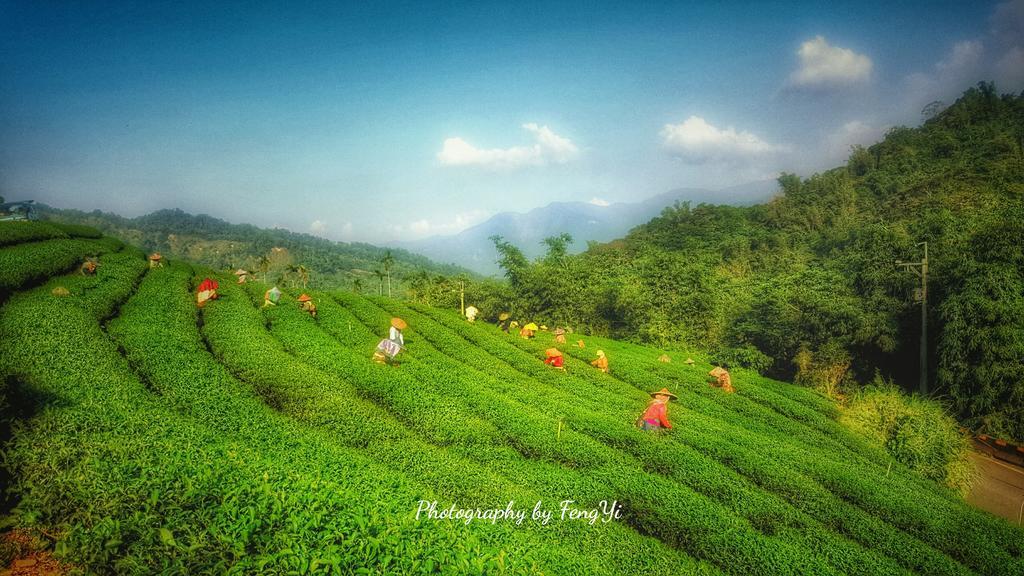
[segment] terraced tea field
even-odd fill
[[[706,385],[707,360],[695,353],[696,365],[656,360],[664,351],[587,336],[585,349],[565,345],[566,371],[553,370],[540,361],[553,339],[547,332],[528,342],[487,325],[470,325],[453,312],[347,293],[311,293],[320,312],[316,319],[301,311],[290,293],[276,307],[262,308],[263,284],[235,285],[233,277],[178,262],[149,271],[142,252],[88,230],[36,223],[1,223],[0,228],[0,343],[10,509],[5,524],[44,533],[57,559],[90,573],[385,574],[1024,574],[1024,531],[964,503],[959,496],[908,470],[839,425],[834,404],[810,390],[736,370],[732,396]],[[668,410],[675,428],[667,433],[642,432],[632,425],[653,391],[664,386],[680,397]],[[373,365],[369,357],[393,315],[407,320],[406,349],[398,366]],[[437,509],[523,510],[523,520],[416,518],[428,501]],[[194,304],[194,288],[207,275],[221,282],[220,298],[200,310]],[[565,507],[587,512],[616,501],[618,517],[561,518],[560,510]],[[606,375],[588,365],[598,348],[607,352],[612,368]],[[86,256],[99,257],[95,277],[75,273]],[[535,510],[552,512],[547,524]]]

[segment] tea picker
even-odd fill
[[[202,308],[209,300],[217,299],[218,295],[217,291],[218,287],[218,283],[210,278],[205,278],[200,284],[197,289],[197,301],[198,307]]]
[[[381,364],[393,362],[398,353],[404,349],[404,338],[402,332],[407,326],[406,322],[400,318],[394,317],[391,321],[388,338],[381,340],[372,356],[372,360],[377,363]]]
[[[471,306],[466,307],[465,312],[465,316],[470,323],[476,322],[474,321],[479,311],[476,307],[471,305]]]
[[[83,263],[80,268],[80,273],[87,276],[95,274],[97,269],[98,265],[95,259],[91,258],[87,258]]]
[[[534,337],[535,333],[538,329],[538,327],[535,323],[531,322],[522,327],[519,333],[521,337],[525,339],[529,339]]]
[[[552,366],[558,369],[564,370],[564,358],[563,353],[556,348],[549,348],[545,350],[545,357],[544,363]]]
[[[282,292],[275,286],[265,292],[264,296],[264,300],[263,307],[276,306],[280,299]]]
[[[716,380],[710,383],[714,386],[722,388],[725,392],[730,393],[735,392],[731,384],[731,378],[729,372],[721,366],[717,366],[709,372],[709,375],[714,377]]]
[[[307,294],[303,293],[297,300],[300,304],[302,310],[308,313],[315,318],[317,314],[317,310],[316,306],[311,297]]]
[[[665,388],[650,394],[653,398],[644,412],[637,421],[637,425],[644,430],[671,429],[672,426],[667,417],[667,405],[670,399],[677,400],[676,396]]]
[[[609,368],[608,360],[603,350],[597,350],[596,354],[597,358],[590,363],[603,372],[608,374]]]
[[[234,275],[238,277],[237,284],[243,284],[248,281],[252,280],[251,274],[247,271],[240,268],[234,272]]]

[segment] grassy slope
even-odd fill
[[[0,311],[0,371],[18,404],[34,406],[34,412],[20,412],[5,450],[18,504],[12,519],[55,535],[57,554],[90,570],[134,573],[252,571],[276,573],[369,568],[374,572],[716,573],[987,574],[1024,572],[1022,531],[964,504],[956,496],[908,471],[837,424],[835,406],[808,390],[737,370],[731,397],[705,385],[703,357],[693,366],[655,361],[662,351],[589,337],[586,349],[567,347],[567,372],[553,371],[538,360],[551,335],[527,342],[486,325],[471,326],[450,312],[344,293],[314,293],[321,312],[315,320],[299,311],[290,295],[277,308],[258,309],[262,285],[236,286],[221,278],[223,296],[197,314],[190,291],[201,278],[186,264],[146,273],[142,255],[115,242],[82,238],[86,231],[43,229],[13,232],[0,250],[0,261],[19,262],[0,279],[14,293]],[[414,522],[412,514],[418,499],[438,499],[440,505],[502,507],[512,498],[523,508],[540,499],[549,507],[568,497],[584,508],[612,498],[625,505],[623,519],[606,525],[564,521],[547,526]],[[681,396],[669,411],[677,428],[667,435],[642,433],[631,426],[651,391],[664,385]],[[392,314],[409,320],[408,348],[399,367],[373,366],[367,359]],[[32,285],[100,253],[100,275],[56,276],[34,289]],[[613,367],[607,376],[587,365],[597,347],[607,351]],[[49,293],[58,284],[72,294],[61,299]]]

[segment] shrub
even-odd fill
[[[905,394],[895,386],[876,377],[875,383],[856,393],[841,417],[842,423],[886,448],[896,460],[929,478],[965,494],[969,491],[973,480],[973,468],[968,457],[970,449],[969,441],[960,431],[954,419],[947,414],[939,402]]]
[[[741,367],[750,369],[761,373],[771,367],[774,360],[753,346],[748,345],[743,347],[725,347],[721,348],[714,353],[711,358],[711,363],[717,365],[727,364],[731,367]]]

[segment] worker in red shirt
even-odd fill
[[[550,348],[545,350],[546,360],[545,358],[544,363],[552,366],[558,369],[564,370],[564,357],[562,352],[555,348]]]
[[[638,425],[645,430],[652,430],[664,428],[671,430],[672,426],[667,417],[667,405],[670,399],[674,400],[678,398],[664,387],[662,389],[650,395],[654,398],[649,404],[647,408],[641,416]]]

